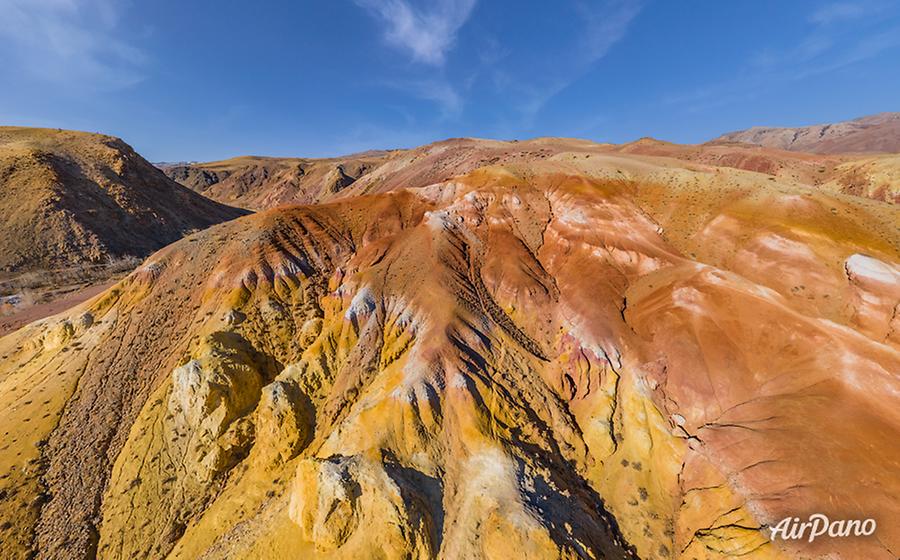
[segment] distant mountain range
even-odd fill
[[[762,127],[756,126],[745,130],[727,133],[713,140],[712,143],[731,142],[738,142],[795,151],[829,154],[847,153],[893,153],[900,152],[900,112],[885,112],[848,121],[791,128]]]

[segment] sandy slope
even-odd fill
[[[518,144],[457,139],[397,154],[344,189],[332,204],[277,208],[210,228],[164,248],[118,285],[87,303],[0,339],[0,481],[3,554],[12,557],[33,549],[39,557],[288,558],[626,558],[799,558],[830,553],[846,558],[892,559],[900,548],[896,441],[900,435],[900,239],[896,206],[806,186],[794,178],[565,140],[545,139]],[[766,527],[787,516],[814,512],[837,518],[878,517],[877,537],[770,543]]]

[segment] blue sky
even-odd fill
[[[797,125],[842,120],[876,112],[900,110],[900,3],[889,0],[804,1],[471,0],[183,1],[91,0],[0,0],[0,123],[98,131],[121,136],[150,160],[213,160],[238,155],[327,156],[373,148],[407,147],[453,136],[515,138],[554,135],[623,143],[645,136],[686,143],[702,142],[726,131],[757,125]]]

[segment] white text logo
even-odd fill
[[[874,519],[856,520],[837,520],[831,521],[826,515],[816,513],[810,516],[806,522],[801,522],[799,517],[788,517],[783,519],[776,525],[770,528],[771,534],[771,540],[775,541],[779,538],[786,540],[797,540],[805,538],[811,543],[818,537],[825,536],[836,538],[852,536],[868,536],[873,534],[876,528],[876,523]]]

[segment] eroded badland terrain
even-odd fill
[[[71,133],[40,131],[56,144],[47,155],[14,136],[22,130],[1,133],[3,214],[22,218],[3,226],[2,264],[45,266],[74,253],[139,256],[163,247],[98,295],[0,337],[0,555],[4,558],[445,558],[449,559],[564,558],[825,558],[892,560],[900,553],[900,235],[898,158],[892,154],[823,155],[724,141],[689,147],[648,140],[617,146],[563,138],[514,142],[456,139],[416,148],[322,160],[255,158],[165,166],[167,177],[111,138],[97,157],[58,156]],[[772,542],[766,529],[789,515],[805,518],[815,512],[837,519],[877,519],[874,536]],[[91,220],[93,205],[78,213],[63,199],[89,184],[93,196],[136,217],[109,232]],[[19,211],[6,209],[22,191],[44,197]],[[25,235],[40,241],[21,248],[12,241]]]

